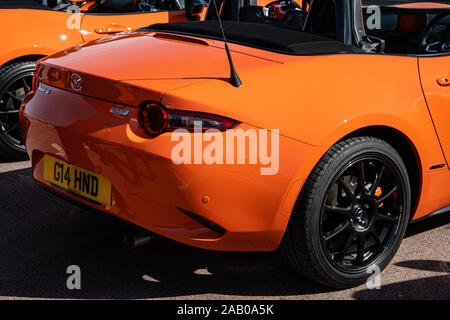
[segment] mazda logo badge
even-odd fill
[[[83,82],[81,76],[77,74],[73,73],[75,74],[72,74],[70,80],[72,89],[76,91],[80,91],[81,90],[83,86]]]

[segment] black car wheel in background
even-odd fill
[[[0,156],[13,160],[24,160],[29,159],[24,145],[19,121],[19,109],[22,101],[26,94],[31,91],[33,74],[35,69],[35,61],[23,61],[6,66],[0,70]]]

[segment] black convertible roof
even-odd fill
[[[263,49],[285,53],[302,55],[315,54],[325,54],[351,52],[351,48],[336,40],[310,33],[287,29],[266,24],[229,21],[222,21],[226,37],[229,42],[256,47]],[[181,34],[194,35],[221,40],[222,36],[218,21],[213,21],[186,22],[159,24],[154,24],[144,29],[146,30],[171,32]]]

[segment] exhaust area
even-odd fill
[[[139,246],[141,246],[150,242],[157,237],[153,234],[152,233],[140,230],[134,229],[122,229],[124,230],[119,230],[119,239],[122,244],[130,248],[135,248]]]

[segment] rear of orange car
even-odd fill
[[[370,45],[365,37],[348,35],[359,35],[361,1],[312,2],[308,16],[319,21],[332,21],[333,14],[322,16],[323,9],[332,6],[347,14],[337,16],[346,27],[335,37],[319,35],[305,21],[306,31],[297,31],[305,12],[295,12],[298,20],[281,26],[262,23],[223,21],[230,47],[224,45],[222,29],[214,19],[208,21],[161,25],[88,43],[45,59],[39,63],[33,92],[23,102],[22,127],[35,178],[42,186],[70,199],[183,243],[209,249],[241,251],[268,251],[278,248],[291,266],[311,279],[335,288],[346,288],[367,282],[373,266],[383,271],[398,250],[409,222],[424,215],[443,212],[449,205],[448,182],[450,173],[438,137],[443,128],[435,127],[430,114],[437,105],[440,112],[444,99],[434,99],[437,83],[422,70],[424,63],[415,56],[385,54],[382,40]],[[210,163],[201,158],[210,146],[203,141],[226,141],[226,163],[222,154]],[[239,131],[244,142],[259,134],[256,148],[250,144],[228,146],[229,132]],[[196,122],[215,132],[196,131]],[[234,162],[236,154],[242,149],[246,152]],[[249,156],[259,154],[259,163]],[[424,100],[432,92],[433,99]]]
[[[144,105],[161,101],[165,93],[177,88],[206,81],[194,73],[203,74],[205,70],[202,65],[215,66],[208,69],[209,74],[224,77],[228,73],[226,63],[222,62],[226,52],[218,44],[209,46],[194,43],[190,45],[174,40],[167,41],[148,36],[148,41],[135,41],[129,34],[123,42],[129,41],[128,50],[146,51],[143,46],[163,46],[146,56],[137,57],[133,61],[121,60],[125,55],[110,55],[111,70],[96,66],[95,58],[103,55],[103,51],[115,45],[114,41],[98,46],[83,45],[81,52],[68,50],[64,53],[39,62],[34,92],[24,99],[22,125],[26,144],[32,163],[35,180],[47,188],[76,201],[170,238],[190,245],[217,250],[256,251],[275,250],[280,242],[302,181],[291,182],[300,162],[311,152],[323,152],[323,148],[319,148],[279,135],[280,156],[279,173],[272,175],[260,175],[261,165],[175,165],[172,160],[172,150],[176,142],[172,142],[172,133],[168,132],[155,137],[149,136],[139,124],[139,108]],[[247,68],[275,66],[280,64],[245,54],[236,54],[236,62]],[[216,121],[229,120],[236,129],[258,129],[250,125],[223,115],[213,115]],[[180,77],[177,64],[181,65],[192,60],[187,72],[192,72],[192,76]],[[183,45],[184,56],[173,56],[169,65],[159,55],[173,54]],[[142,74],[151,74],[151,80],[132,80],[136,71]],[[81,59],[83,66],[75,56],[93,54],[93,59]],[[160,71],[168,74],[163,80],[159,75]],[[246,68],[241,68],[240,73],[245,75]],[[147,61],[159,61],[159,65],[149,62],[143,63]],[[289,157],[294,150],[296,159]],[[203,60],[193,59],[202,55]],[[125,62],[129,68],[122,68]]]

